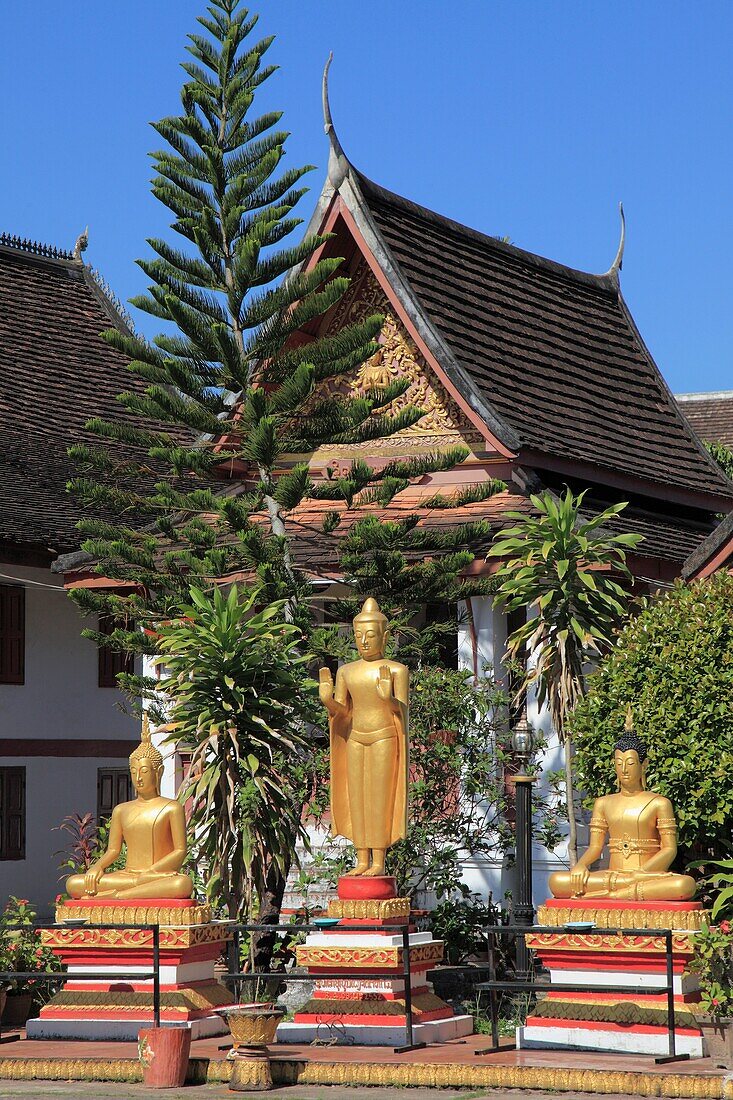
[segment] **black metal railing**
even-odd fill
[[[228,952],[229,969],[218,976],[226,983],[267,981],[296,982],[352,980],[342,972],[320,972],[315,976],[290,970],[274,971],[240,970],[241,933],[261,936],[281,932],[294,936],[306,932],[328,932],[327,927],[314,923],[263,924],[221,921],[222,932],[231,937]],[[18,980],[50,984],[74,981],[134,980],[141,981],[153,979],[153,1026],[161,1027],[160,956],[160,926],[155,924],[87,924],[74,926],[86,929],[152,931],[152,971],[85,971],[81,974],[61,971],[16,971],[0,972],[0,983]],[[384,932],[401,936],[402,967],[399,976],[404,981],[405,1015],[405,1043],[393,1049],[399,1054],[424,1047],[425,1042],[415,1042],[412,997],[412,974],[410,958],[410,926],[406,924],[371,924],[347,925],[349,932]],[[376,971],[360,970],[356,976],[364,980],[386,980],[395,974],[386,968]],[[71,930],[70,924],[34,921],[33,929]]]
[[[228,950],[230,969],[219,977],[228,984],[240,981],[269,981],[278,980],[288,982],[352,981],[356,978],[364,980],[384,980],[396,976],[386,968],[379,971],[360,970],[353,977],[345,975],[343,971],[327,972],[319,970],[316,975],[288,970],[275,971],[239,970],[242,932],[260,936],[281,932],[292,936],[305,932],[325,933],[333,931],[340,935],[346,932],[382,932],[401,936],[402,969],[399,976],[404,982],[405,1014],[404,1043],[393,1048],[395,1053],[404,1053],[425,1047],[427,1043],[415,1041],[412,996],[412,974],[410,958],[410,924],[351,924],[347,926],[328,928],[316,923],[263,924],[230,922],[221,926],[233,935]]]
[[[426,1042],[415,1042],[410,937],[413,927],[410,923],[390,924],[368,923],[332,927],[337,934],[377,932],[400,936],[401,967],[398,973],[390,967],[345,974],[343,970],[331,971],[319,969],[316,974],[289,970],[241,970],[242,935],[265,936],[280,933],[292,938],[308,932],[328,933],[329,929],[316,922],[298,922],[267,925],[251,922],[221,921],[220,928],[229,939],[227,951],[228,970],[218,973],[220,980],[236,989],[244,982],[342,982],[356,980],[375,981],[398,977],[404,982],[404,1043],[393,1048],[397,1054],[426,1047]],[[476,982],[474,990],[489,994],[492,1047],[475,1051],[477,1055],[489,1055],[499,1049],[499,994],[506,992],[572,992],[629,993],[630,986],[574,982],[553,983],[539,979],[530,970],[512,978],[497,979],[496,961],[499,936],[522,937],[547,934],[560,935],[578,931],[562,926],[486,924],[484,931],[487,939],[489,980]],[[152,981],[153,1002],[152,1007],[153,1026],[161,1027],[161,989],[160,972],[161,930],[170,927],[154,924],[86,924],[74,926],[85,929],[142,931],[152,933],[151,970],[109,971],[99,970],[70,973],[62,971],[0,971],[0,984],[20,980],[52,985],[72,981]],[[677,1054],[674,990],[674,946],[672,929],[594,928],[581,930],[583,935],[592,937],[611,936],[626,937],[651,936],[664,938],[666,983],[642,988],[645,994],[664,994],[666,998],[666,1026],[668,1034],[668,1055],[654,1059],[659,1063],[690,1058],[688,1054]],[[34,929],[70,930],[70,924],[33,921]]]
[[[0,985],[17,981],[31,981],[48,985],[65,984],[70,981],[101,981],[108,980],[147,981],[153,979],[153,1026],[161,1027],[160,952],[160,926],[156,924],[94,924],[75,925],[75,927],[84,929],[146,931],[152,932],[152,969],[148,971],[132,970],[128,972],[97,970],[71,974],[66,971],[10,971],[0,972]],[[64,923],[44,922],[35,920],[32,925],[34,930],[72,930],[72,926]],[[0,1042],[6,1042],[19,1036],[3,1036],[0,1024]],[[17,925],[17,931],[27,931],[29,925]],[[4,930],[12,930],[14,925],[6,925]]]
[[[557,935],[577,933],[581,930],[569,927],[515,924],[487,926],[486,931],[489,962],[489,980],[477,983],[475,989],[489,993],[492,1047],[477,1051],[476,1055],[487,1055],[499,1050],[499,1024],[497,992],[565,992],[630,993],[630,986],[621,985],[574,982],[557,983],[538,981],[535,975],[498,980],[496,976],[497,937],[501,935],[520,937],[549,934]],[[689,1059],[689,1054],[677,1054],[674,991],[674,957],[673,930],[640,928],[582,928],[583,936],[599,937],[604,936],[632,937],[643,936],[663,937],[665,942],[665,972],[666,980],[664,984],[643,987],[643,994],[666,994],[666,1026],[668,1034],[668,1055],[655,1058],[655,1062],[660,1063]]]

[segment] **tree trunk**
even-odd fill
[[[279,923],[287,876],[282,874],[276,864],[272,863],[267,872],[264,895],[260,900],[258,923],[265,925],[275,925]],[[253,934],[251,952],[253,972],[271,970],[271,960],[276,940],[279,934],[275,930]]]

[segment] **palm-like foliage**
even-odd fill
[[[499,585],[495,599],[509,611],[527,608],[527,621],[510,635],[507,644],[509,658],[527,663],[521,690],[535,685],[539,706],[547,705],[553,725],[564,745],[566,799],[569,823],[569,852],[574,863],[577,859],[577,832],[573,800],[572,751],[569,722],[572,711],[585,692],[585,669],[610,644],[613,627],[626,611],[627,589],[615,578],[629,579],[625,550],[637,546],[643,536],[631,533],[612,534],[603,528],[626,507],[626,503],[615,504],[589,519],[582,518],[581,509],[584,493],[575,496],[568,488],[559,500],[549,490],[530,498],[537,515],[507,513],[516,524],[499,532],[488,555],[504,559],[495,575]]]
[[[159,684],[168,705],[171,739],[179,749],[191,751],[191,765],[180,796],[191,801],[190,823],[196,852],[207,861],[210,871],[206,889],[213,900],[226,899],[231,916],[251,915],[254,901],[264,893],[266,872],[274,864],[284,877],[289,869],[293,842],[301,832],[300,814],[289,783],[293,757],[303,756],[307,749],[301,719],[314,683],[307,678],[304,655],[298,651],[299,631],[283,621],[283,601],[258,607],[259,591],[242,592],[235,584],[226,596],[218,587],[210,594],[192,586],[189,605],[182,607],[178,616],[160,626],[158,644],[166,676]]]

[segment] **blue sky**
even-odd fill
[[[733,312],[731,308],[733,76],[733,4],[728,0],[595,0],[260,0],[260,29],[278,35],[269,56],[282,67],[264,88],[258,106],[284,109],[290,162],[317,164],[301,213],[306,219],[321,185],[327,150],[321,121],[320,80],[325,57],[334,50],[331,94],[335,123],[348,156],[371,179],[484,232],[509,236],[516,245],[581,269],[602,272],[613,260],[618,240],[617,200],[625,202],[629,232],[621,287],[643,335],[674,391],[733,388]],[[123,301],[144,288],[144,277],[133,261],[146,253],[145,237],[166,233],[167,211],[149,195],[150,166],[146,153],[161,143],[146,123],[177,110],[184,42],[203,4],[189,0],[76,0],[72,5],[41,0],[34,4],[0,4],[4,50],[0,104],[3,170],[0,174],[0,230],[69,247],[87,223],[90,229],[89,261],[100,270]],[[135,316],[140,328],[151,333],[150,319]]]

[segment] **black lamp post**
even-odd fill
[[[514,918],[517,925],[531,926],[534,921],[534,910],[532,896],[532,785],[537,778],[526,774],[532,748],[532,733],[524,710],[513,732],[512,746],[519,761],[519,772],[509,778],[515,785],[515,838],[517,881],[516,897],[514,903]],[[517,943],[517,978],[524,979],[529,977],[529,955],[524,935],[519,935]]]

